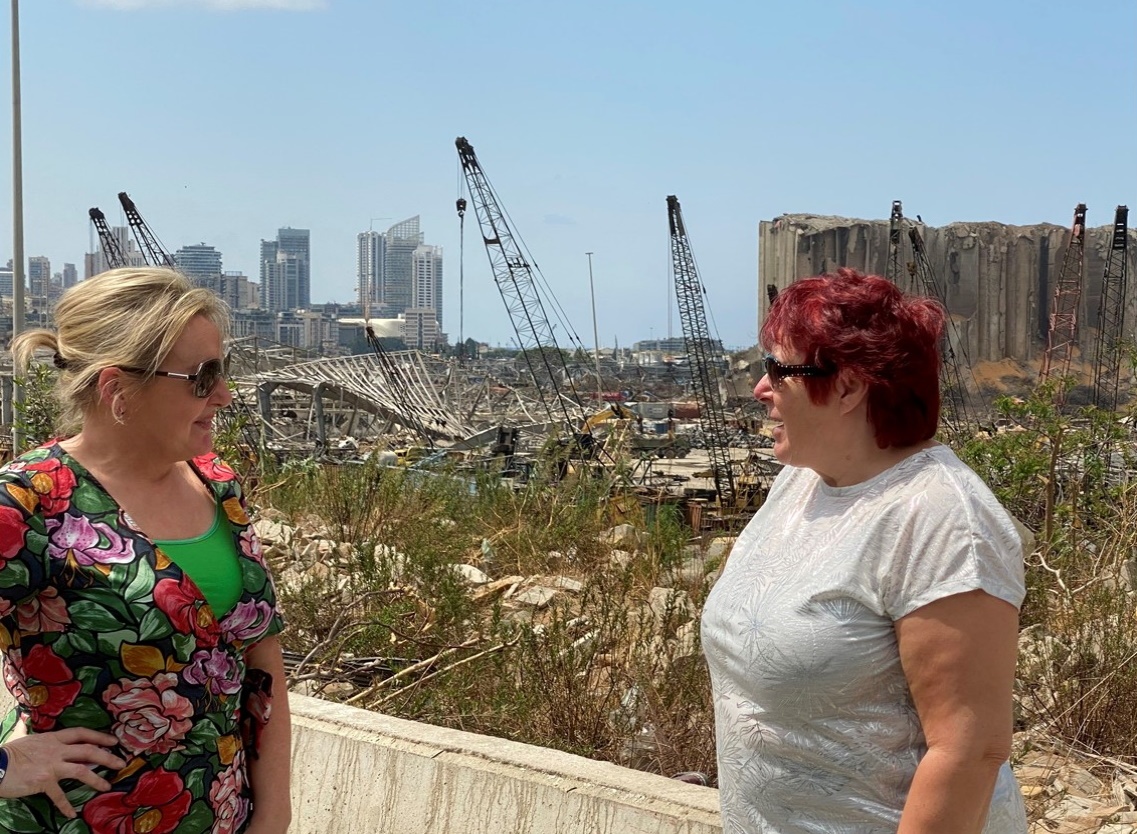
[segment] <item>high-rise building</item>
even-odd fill
[[[279,228],[277,239],[273,241],[261,240],[260,272],[263,309],[275,312],[308,308],[310,304],[310,256],[309,229]]]
[[[259,297],[256,291],[257,285],[240,272],[224,272],[220,277],[218,293],[232,310],[245,310],[254,308],[258,306]]]
[[[65,263],[63,267],[61,278],[61,285],[63,290],[68,289],[76,284],[78,281],[76,265],[71,263]]]
[[[137,247],[128,227],[124,226],[113,226],[110,230],[124,256],[126,262],[123,266],[137,267],[146,265],[146,260],[144,255]],[[84,279],[88,278],[106,271],[111,268],[106,259],[101,244],[94,252],[85,254],[84,259]]]
[[[28,264],[27,284],[30,304],[34,305],[45,305],[50,293],[51,281],[51,267],[49,258],[42,256],[29,257]]]
[[[174,262],[177,268],[193,282],[195,286],[209,288],[219,293],[222,273],[222,255],[212,246],[203,243],[181,247],[174,255]]]
[[[425,244],[418,215],[391,226],[385,233],[369,231],[357,235],[357,274],[360,305],[368,317],[394,318],[411,309],[431,309],[441,321],[442,293],[442,248]]]
[[[419,216],[414,216],[389,228],[386,234],[386,254],[383,278],[383,304],[387,316],[395,316],[412,306],[413,267],[414,252],[423,242]]]
[[[383,233],[370,230],[357,235],[357,287],[359,304],[368,319],[372,311],[379,312],[383,305],[383,281],[386,253],[386,237]]]
[[[288,227],[278,229],[278,236],[279,254],[296,262],[296,309],[309,309],[311,304],[310,253],[310,231],[306,229],[295,229]]]
[[[442,295],[443,259],[441,247],[423,244],[416,248],[412,256],[412,291],[411,308],[434,310],[438,327],[442,326]]]
[[[427,308],[410,308],[405,312],[404,321],[404,343],[409,348],[434,352],[437,348],[440,338],[440,329],[433,309]]]

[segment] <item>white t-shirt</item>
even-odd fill
[[[785,466],[763,506],[743,531],[704,607],[701,639],[710,668],[715,707],[718,764],[724,834],[894,834],[925,740],[900,663],[894,621],[935,600],[977,588],[1019,607],[1025,594],[1022,545],[1012,521],[983,482],[946,447],[938,445],[915,454],[868,481],[850,487],[829,487],[811,470]],[[1003,764],[993,798],[984,834],[1026,834],[1023,801],[1009,765]]]

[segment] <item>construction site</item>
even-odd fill
[[[228,345],[229,374],[237,397],[225,423],[251,455],[346,464],[372,459],[391,466],[475,476],[491,473],[520,487],[533,479],[605,478],[614,494],[633,496],[644,505],[675,504],[694,529],[736,528],[758,507],[778,469],[752,390],[763,361],[759,347],[728,357],[708,327],[708,306],[715,297],[713,280],[706,285],[698,272],[678,198],[666,199],[674,290],[682,327],[684,354],[653,365],[586,351],[578,341],[565,350],[553,334],[575,332],[510,222],[470,143],[460,136],[455,142],[469,200],[460,197],[455,207],[461,224],[471,203],[492,275],[510,319],[518,351],[513,357],[482,360],[385,349],[363,310],[369,353],[299,360],[294,350],[248,337]],[[909,219],[895,200],[887,222],[792,214],[759,223],[759,325],[779,290],[800,277],[848,266],[887,277],[907,291],[936,298],[952,313],[943,348],[944,427],[954,433],[993,429],[987,414],[990,397],[1055,380],[1060,404],[1091,404],[1112,412],[1125,400],[1131,379],[1127,350],[1136,302],[1127,280],[1132,258],[1126,208],[1118,205],[1112,226],[1088,230],[1084,204],[1076,207],[1071,227],[960,223],[937,229]],[[118,196],[132,232],[150,264],[174,267],[174,262],[125,191]],[[101,210],[88,212],[109,265],[127,262]]]
[[[301,721],[299,761],[320,761],[314,780],[352,769],[338,759],[347,744],[327,734],[314,741],[306,710],[344,709],[335,726],[391,716],[575,752],[700,785],[713,785],[717,766],[714,716],[699,637],[700,607],[726,564],[738,531],[762,503],[780,468],[754,387],[766,364],[760,345],[729,356],[710,328],[716,285],[699,274],[679,198],[660,200],[660,226],[666,213],[672,278],[683,338],[682,351],[655,362],[558,345],[553,333],[573,333],[465,138],[455,143],[469,196],[456,201],[459,220],[471,212],[519,348],[514,355],[478,358],[389,349],[364,315],[368,352],[320,358],[255,338],[230,339],[225,352],[234,404],[216,418],[214,440],[256,490],[256,531],[289,617],[283,657]],[[1137,504],[1120,484],[1131,479],[1132,434],[1125,418],[1134,380],[1132,256],[1126,206],[1117,206],[1111,226],[1088,228],[1086,205],[1077,204],[1069,227],[960,223],[938,229],[910,219],[896,200],[886,222],[792,214],[759,224],[759,325],[780,292],[798,278],[847,266],[884,276],[905,291],[939,300],[951,315],[941,343],[941,437],[964,454],[979,447],[977,465],[1017,520],[1039,591],[1023,608],[1021,693],[1016,683],[1016,767],[1033,819],[1071,819],[1090,807],[1102,819],[1137,804],[1131,748],[1133,542]],[[124,192],[119,200],[150,265],[174,267],[174,261]],[[1069,811],[1065,780],[1079,759],[1070,749],[1109,761],[1109,782],[1082,768],[1086,804]],[[109,264],[124,263],[101,210],[89,210]],[[1,402],[12,415],[10,375]],[[352,706],[372,711],[363,719],[345,712]]]

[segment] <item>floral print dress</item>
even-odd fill
[[[5,683],[19,704],[0,726],[1,742],[21,719],[30,734],[81,726],[113,734],[120,740],[115,752],[128,762],[121,771],[97,768],[113,787],[102,794],[72,779],[62,785],[79,818],[67,820],[44,794],[0,801],[0,831],[144,834],[229,834],[242,831],[252,812],[247,760],[255,754],[255,731],[268,717],[271,682],[263,671],[246,669],[246,648],[283,628],[272,584],[234,472],[212,454],[193,459],[192,466],[224,510],[233,530],[244,586],[237,604],[219,619],[193,581],[140,531],[91,474],[54,442],[23,455],[0,470],[0,649],[4,654]]]

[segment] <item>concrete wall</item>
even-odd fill
[[[1015,226],[986,222],[982,223],[954,223],[944,227],[920,226],[930,261],[939,280],[946,282],[948,305],[965,352],[972,362],[1010,358],[1026,361],[1039,359],[1045,349],[1049,310],[1069,234],[1068,229],[1051,224]],[[875,274],[885,274],[888,256],[889,221],[788,214],[759,224],[759,327],[769,307],[766,288],[770,283],[781,289],[800,277],[820,274],[844,265]],[[1079,316],[1079,343],[1086,356],[1092,350],[1098,318],[1102,281],[1113,225],[1087,229],[1084,280]],[[1137,319],[1137,282],[1130,277],[1126,299],[1126,335],[1132,339]],[[1137,233],[1130,230],[1128,274],[1137,276]],[[903,261],[911,260],[907,235],[903,235]]]
[[[549,834],[721,834],[718,791],[548,749],[418,723],[291,693],[289,701],[293,716],[292,834],[485,834],[489,832]],[[7,691],[0,686],[0,714],[14,703]]]
[[[300,834],[378,833],[384,834],[484,834],[490,832],[589,834],[720,834],[718,791],[542,748],[421,724],[293,694],[290,698],[294,719],[293,768],[293,832]]]

